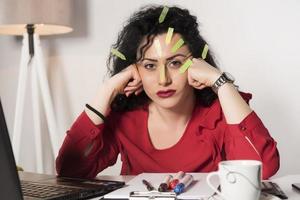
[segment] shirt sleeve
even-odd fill
[[[227,124],[227,125],[224,137],[226,160],[247,159],[252,159],[262,161],[262,178],[266,179],[270,177],[276,173],[279,168],[279,155],[278,151],[276,147],[276,143],[267,130],[260,119],[253,110],[241,123],[237,124]]]
[[[119,152],[118,148],[117,141],[114,136],[113,130],[110,127],[106,122],[102,124],[98,125],[94,125],[90,119],[85,112],[82,112],[69,130],[68,130],[62,146],[56,159],[56,169],[59,176],[73,177],[84,178],[93,178],[101,171],[107,167],[112,165],[116,162]]]

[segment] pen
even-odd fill
[[[151,191],[156,189],[147,181],[148,180],[143,179],[142,182],[146,187],[148,191]]]

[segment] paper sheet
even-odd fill
[[[129,193],[132,191],[147,191],[146,187],[142,184],[142,180],[145,179],[151,183],[156,189],[158,188],[160,184],[164,179],[167,174],[163,173],[142,173],[134,178],[126,184],[126,186],[122,188],[112,192],[104,196],[104,198],[115,199],[120,199],[129,198]],[[178,194],[178,199],[190,199],[188,200],[195,199],[201,199],[210,196],[214,193],[212,189],[207,185],[206,180],[207,173],[188,173],[193,175],[194,179],[194,180],[191,185],[187,188],[185,192],[179,195]],[[215,177],[210,180],[212,180],[212,184],[217,188],[219,182],[218,178]],[[172,174],[170,174],[174,176],[176,173]]]

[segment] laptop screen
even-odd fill
[[[11,145],[7,127],[4,114],[3,108],[1,102],[1,98],[0,100],[0,193],[1,199],[10,200],[18,200],[23,199],[21,190],[20,183],[18,176],[15,162]]]

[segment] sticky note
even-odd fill
[[[165,74],[165,67],[166,66],[162,65],[160,67],[160,82],[165,82],[166,79]]]
[[[171,51],[173,53],[175,53],[184,43],[184,41],[181,37],[172,48]]]
[[[120,52],[116,49],[112,49],[111,52],[113,54],[123,60],[127,60],[126,59],[125,55]]]
[[[183,74],[193,63],[191,59],[187,59],[183,65],[179,68],[179,73]]]
[[[203,49],[202,54],[201,56],[203,60],[204,59],[205,59],[207,55],[208,51],[208,49],[209,49],[207,44],[206,43]]]
[[[154,41],[154,45],[158,56],[161,57],[162,55],[162,51],[160,43],[158,39],[155,39]]]
[[[174,28],[169,27],[168,30],[165,41],[167,45],[168,44],[171,42],[171,41],[174,29]]]
[[[159,23],[163,23],[163,21],[164,21],[169,9],[169,8],[165,6],[162,11],[159,17]]]

